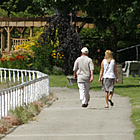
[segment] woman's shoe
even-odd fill
[[[106,104],[105,108],[109,108],[108,104],[107,106]]]
[[[113,104],[112,100],[108,99],[108,101],[109,101],[111,106],[114,106],[114,102]]]

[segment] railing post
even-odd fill
[[[13,89],[11,94],[12,98],[12,109],[15,109],[15,98],[16,100],[15,94],[16,88],[14,91]]]
[[[29,72],[29,81],[31,81],[31,72]]]
[[[8,112],[11,108],[11,91],[8,91]]]
[[[15,82],[16,81],[15,76],[15,71],[13,69],[13,81]]]
[[[22,84],[24,81],[24,75],[22,70],[21,72],[21,76]]]
[[[19,78],[19,71],[17,71],[17,77],[18,83],[20,81]]]
[[[6,74],[6,70],[4,70],[4,78],[6,83],[7,79],[6,77],[8,76]]]
[[[2,118],[2,94],[0,92],[0,121]]]
[[[8,114],[8,94],[9,93],[5,92],[5,116],[9,115]]]
[[[2,96],[2,107],[1,105],[2,109],[2,117],[5,116],[5,93],[3,91]]]
[[[28,103],[28,97],[29,89],[29,85],[26,86],[26,91],[25,100],[26,106]]]
[[[35,78],[35,72],[33,72],[33,81]]]
[[[11,70],[9,68],[9,80],[11,83]]]
[[[25,82],[29,81],[27,79],[27,71],[25,71]]]
[[[13,90],[11,90],[10,93],[10,109],[13,109],[14,108],[13,103]]]
[[[3,81],[3,70],[1,68],[1,84]]]
[[[22,87],[21,90],[20,94],[21,98],[20,101],[20,105],[23,106],[23,91],[24,87]]]

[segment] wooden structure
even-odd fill
[[[13,43],[12,47],[14,50],[16,46],[23,44],[28,41],[30,40],[28,38],[24,39],[26,38],[11,38]]]
[[[12,36],[12,32],[15,28],[20,34],[21,41],[22,40],[23,40],[25,30],[29,27],[30,29],[30,37],[34,36],[33,35],[33,28],[36,27],[41,27],[45,26],[47,22],[47,18],[46,17],[42,18],[44,17],[33,17],[35,18],[31,17],[0,17],[0,25],[1,41],[1,52],[4,51],[5,45],[5,31],[7,34],[7,47],[9,52],[11,48],[11,40]]]
[[[15,45],[18,45],[24,40],[28,41],[26,40],[28,39],[24,39],[24,33],[27,28],[30,28],[30,37],[33,37],[33,28],[36,27],[42,27],[46,25],[49,20],[49,17],[0,17],[0,25],[1,41],[1,54],[5,49],[5,36],[7,32],[7,47],[8,51],[10,51],[12,46],[11,40],[11,38],[14,43],[17,43],[13,45],[15,46],[13,47],[17,47]],[[80,28],[94,28],[92,21],[93,20],[89,18],[85,18],[77,17],[73,19],[72,18],[73,22],[76,22],[77,29]],[[20,34],[20,39],[12,38],[12,32],[15,28]]]

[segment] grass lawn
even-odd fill
[[[122,96],[126,96],[130,98],[130,102],[132,106],[132,111],[131,120],[136,127],[136,129],[134,133],[135,137],[135,140],[140,140],[140,85],[139,80],[140,82],[140,77],[134,77],[136,78],[129,76],[131,77],[123,77],[123,84],[118,84],[120,83],[115,84],[115,94],[118,94]],[[78,88],[76,83],[73,85],[69,85],[67,84],[67,80],[66,76],[62,75],[58,76],[59,75],[51,75],[49,76],[50,80],[50,86],[53,87],[61,87],[74,88]],[[101,89],[101,85],[102,84],[98,83],[98,75],[94,75],[94,79],[91,85],[91,90],[100,91]]]

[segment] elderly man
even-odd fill
[[[85,47],[81,49],[81,51],[82,55],[76,59],[75,63],[74,64],[73,70],[74,72],[74,76],[76,80],[77,78],[77,81],[79,89],[80,96],[80,100],[82,104],[82,107],[87,107],[88,105],[89,99],[90,101],[90,96],[89,91],[91,82],[93,81],[94,65],[91,58],[88,57],[88,53],[89,53],[88,49]]]

